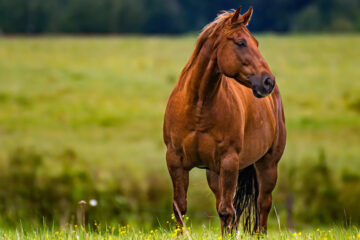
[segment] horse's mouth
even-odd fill
[[[270,90],[272,91],[266,92],[262,92],[256,89],[254,88],[256,87],[252,88],[253,92],[253,95],[258,98],[262,98],[266,97],[272,93],[274,89],[274,87]]]
[[[263,98],[269,95],[270,94],[263,94],[259,91],[254,89],[252,89],[253,91],[253,95],[257,98]]]
[[[252,89],[252,85],[249,79],[250,78],[245,78],[245,80],[240,77],[242,76],[236,76],[234,79],[239,83],[247,87]]]

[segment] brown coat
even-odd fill
[[[221,221],[222,231],[227,230],[232,231],[239,221],[240,215],[247,209],[254,209],[252,218],[249,214],[243,217],[252,219],[254,231],[258,231],[258,224],[261,231],[266,231],[268,214],[271,206],[271,193],[276,184],[277,174],[277,164],[284,150],[286,137],[283,108],[280,94],[273,75],[258,49],[258,43],[246,28],[252,13],[252,9],[243,15],[239,15],[239,9],[234,13],[227,12],[221,15],[213,22],[207,25],[199,37],[194,52],[181,74],[177,83],[169,99],[165,114],[164,125],[164,141],[167,147],[167,165],[173,182],[174,192],[174,200],[173,205],[178,224],[182,225],[182,216],[186,211],[186,194],[188,186],[188,171],[195,167],[207,169],[207,177],[209,185],[216,197],[217,208]],[[252,189],[251,194],[243,192],[244,186],[239,185],[245,185]],[[249,199],[255,196],[252,206]],[[248,230],[253,231],[248,223]]]

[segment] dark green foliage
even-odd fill
[[[344,169],[342,173],[341,180],[341,194],[340,199],[343,206],[343,210],[345,222],[348,226],[352,223],[356,223],[360,222],[360,210],[359,206],[360,186],[360,177],[359,173],[354,172],[354,170]]]
[[[107,180],[100,180],[95,171],[82,167],[82,159],[71,149],[67,149],[55,157],[42,154],[31,148],[17,148],[10,154],[8,165],[4,174],[0,176],[0,221],[14,227],[20,219],[24,224],[29,223],[33,225],[42,224],[43,218],[48,222],[63,226],[67,223],[77,223],[76,214],[79,200],[97,199],[98,203],[96,207],[87,206],[87,219],[88,223],[100,222],[105,223],[115,222],[123,225],[130,222],[145,226],[155,226],[168,220],[171,213],[171,189],[166,175],[160,175],[150,170],[144,178],[146,182],[141,181],[134,176],[129,169],[124,168],[122,173],[112,176]],[[274,198],[274,202],[280,214],[290,211],[286,206],[287,196],[294,195],[294,210],[295,225],[303,222],[315,224],[331,224],[335,223],[356,224],[360,223],[358,203],[360,196],[360,174],[345,168],[339,177],[328,166],[324,150],[320,150],[318,159],[307,159],[303,164],[289,168],[280,168],[281,176]],[[203,201],[199,200],[190,202],[192,211],[201,212],[203,208],[213,208],[213,202],[205,201],[202,196]]]
[[[279,169],[281,173],[277,190],[275,194],[275,203],[280,211],[288,212],[289,210],[285,203],[290,195],[294,197],[294,205],[292,210],[294,213],[295,227],[301,223],[309,223],[317,225],[330,224],[343,224],[350,227],[350,224],[358,224],[360,219],[360,212],[358,207],[358,200],[360,196],[360,174],[347,169],[343,169],[340,177],[333,169],[329,167],[324,150],[320,148],[318,159],[304,159],[302,164],[288,168]]]
[[[356,112],[360,113],[360,98],[353,100],[348,103],[348,105],[349,109],[350,109]]]
[[[179,33],[191,31],[197,31],[213,19],[220,11],[235,8],[240,4],[247,9],[250,5],[254,6],[256,16],[252,21],[250,28],[255,31],[272,31],[283,32],[292,31],[360,31],[360,4],[358,0],[334,0],[330,1],[318,0],[307,0],[285,1],[281,0],[267,1],[254,1],[246,0],[240,1],[230,0],[222,1],[218,0],[214,1],[166,0],[62,0],[0,0],[0,32],[11,33],[44,33],[48,32],[81,33]]]
[[[333,0],[331,1],[317,0],[306,6],[300,11],[296,13],[296,16],[293,22],[293,30],[302,31],[333,31],[338,32],[359,31],[360,29],[358,23],[359,16],[360,2],[356,0]]]
[[[331,223],[336,220],[340,219],[343,214],[342,210],[342,206],[339,200],[340,191],[338,191],[333,174],[327,164],[324,150],[319,150],[319,157],[318,161],[307,167],[301,166],[305,168],[300,175],[298,179],[298,190],[297,196],[302,200],[302,208],[299,214],[306,221],[310,221],[320,223]]]
[[[73,150],[69,149],[56,156],[45,156],[30,148],[17,148],[9,155],[9,163],[4,174],[0,178],[0,220],[8,225],[13,226],[21,220],[25,224],[30,223],[34,225],[41,224],[44,218],[47,222],[63,226],[67,223],[76,223],[77,203],[81,200],[96,199],[99,204],[95,207],[88,206],[87,217],[88,222],[92,223],[96,220],[103,223],[115,221],[124,224],[133,221],[143,225],[155,225],[159,219],[163,221],[170,217],[171,195],[169,187],[158,175],[149,173],[147,183],[141,183],[125,169],[123,173],[110,180],[100,182],[95,174],[84,168],[80,167],[81,160]],[[45,157],[52,157],[50,162],[44,161]]]

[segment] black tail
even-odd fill
[[[258,184],[256,175],[256,171],[253,164],[239,171],[237,188],[236,189],[236,193],[234,197],[233,202],[235,210],[235,227],[237,228],[241,217],[241,223],[244,231],[252,234],[258,231],[259,223],[259,216],[257,203],[258,193]]]

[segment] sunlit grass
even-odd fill
[[[109,162],[102,159],[114,159],[110,165],[127,164],[126,159],[131,155],[132,163],[139,165],[150,162],[154,168],[163,168],[164,148],[162,141],[162,119],[167,99],[181,70],[191,53],[195,43],[195,36],[171,38],[151,37],[104,37],[88,38],[56,37],[32,38],[0,38],[0,104],[2,110],[0,114],[1,131],[3,132],[1,155],[5,154],[16,145],[31,145],[45,151],[55,152],[65,148],[73,148],[93,164],[101,165],[102,170],[109,168]],[[324,148],[333,165],[342,166],[349,161],[359,167],[357,159],[360,155],[358,148],[360,141],[360,134],[355,134],[360,128],[358,103],[360,92],[360,73],[359,68],[360,58],[359,35],[284,36],[261,35],[257,37],[260,43],[260,49],[275,75],[283,97],[288,130],[288,143],[282,164],[288,161],[300,161],[315,154],[319,148]],[[143,151],[138,151],[139,145]]]
[[[240,231],[230,234],[221,235],[219,228],[208,228],[204,227],[195,231],[187,230],[187,233],[180,234],[182,233],[178,229],[158,228],[145,231],[138,228],[134,228],[130,225],[122,226],[102,226],[98,225],[91,228],[84,229],[76,225],[72,225],[60,229],[54,228],[51,229],[47,228],[35,229],[27,231],[21,228],[14,230],[0,230],[0,239],[59,239],[85,239],[102,239],[106,240],[127,239],[152,240],[153,239],[210,239],[214,240],[229,239],[264,239],[275,240],[279,239],[284,240],[307,240],[311,239],[324,240],[348,240],[352,239],[355,240],[360,239],[360,234],[359,229],[355,227],[346,229],[337,227],[324,229],[316,228],[300,232],[295,232],[285,231],[281,232],[275,231],[269,231],[267,235],[257,234],[251,236]]]

